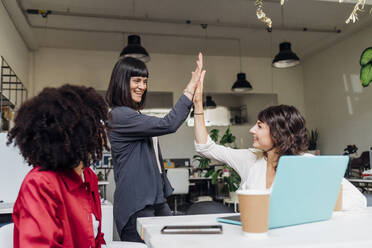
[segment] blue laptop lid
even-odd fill
[[[343,177],[349,160],[349,156],[282,156],[279,161],[271,195],[270,200],[269,228],[274,228],[299,224],[324,220],[331,218]]]

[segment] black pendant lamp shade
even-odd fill
[[[246,74],[244,73],[238,73],[237,76],[237,80],[232,87],[232,91],[238,92],[242,92],[252,90],[252,86],[246,79]]]
[[[120,54],[121,57],[133,57],[141,60],[146,63],[146,62],[150,61],[150,57],[147,51],[141,45],[141,40],[140,36],[136,35],[129,35],[128,38],[128,45],[125,47],[124,48]]]
[[[206,100],[205,107],[208,109],[213,109],[217,107],[216,103],[214,101],[211,96],[206,96]]]
[[[280,50],[278,54],[275,57],[272,63],[273,66],[277,68],[287,68],[295,66],[299,64],[301,62],[300,61],[298,57],[291,49],[291,43],[287,42],[281,42],[279,46]]]

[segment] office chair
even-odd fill
[[[188,215],[207,214],[229,213],[234,213],[233,209],[227,206],[222,203],[213,201],[201,201],[203,202],[198,202],[191,205],[188,209],[186,213]]]
[[[189,193],[189,170],[186,168],[176,168],[174,169],[168,169],[167,172],[167,176],[170,182],[170,183],[174,189],[172,195],[180,195],[184,195]],[[177,207],[177,197],[175,196],[174,201],[175,201],[174,208],[174,214],[178,214]]]

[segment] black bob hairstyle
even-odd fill
[[[148,77],[149,75],[148,70],[144,62],[138,59],[131,57],[125,57],[118,60],[113,69],[108,89],[106,93],[106,101],[110,108],[121,106],[126,106],[134,109],[139,110],[143,109],[145,105],[147,89],[142,96],[141,103],[136,103],[132,100],[130,92],[130,77]]]
[[[8,134],[8,140],[7,145],[12,143],[19,148],[22,155],[29,165],[40,166],[42,170],[49,170],[56,171],[76,168],[82,161],[84,166],[90,166],[102,158],[103,147],[109,150],[107,146],[107,139],[104,124],[107,120],[107,116],[108,108],[103,98],[94,89],[81,86],[64,85],[58,88],[46,88],[38,95],[23,103],[17,113],[15,120],[15,124]]]
[[[294,106],[282,105],[278,105],[269,107],[261,111],[258,115],[258,120],[265,123],[269,126],[270,130],[270,135],[273,141],[273,148],[277,148],[277,153],[279,156],[284,155],[299,155],[303,153],[307,150],[308,146],[308,132],[306,128],[306,122],[300,113]]]

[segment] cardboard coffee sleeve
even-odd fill
[[[260,191],[256,190],[246,190],[242,191],[237,191],[239,201],[240,217],[241,219],[243,232],[248,233],[266,233],[268,230],[269,210],[270,192],[264,190]]]

